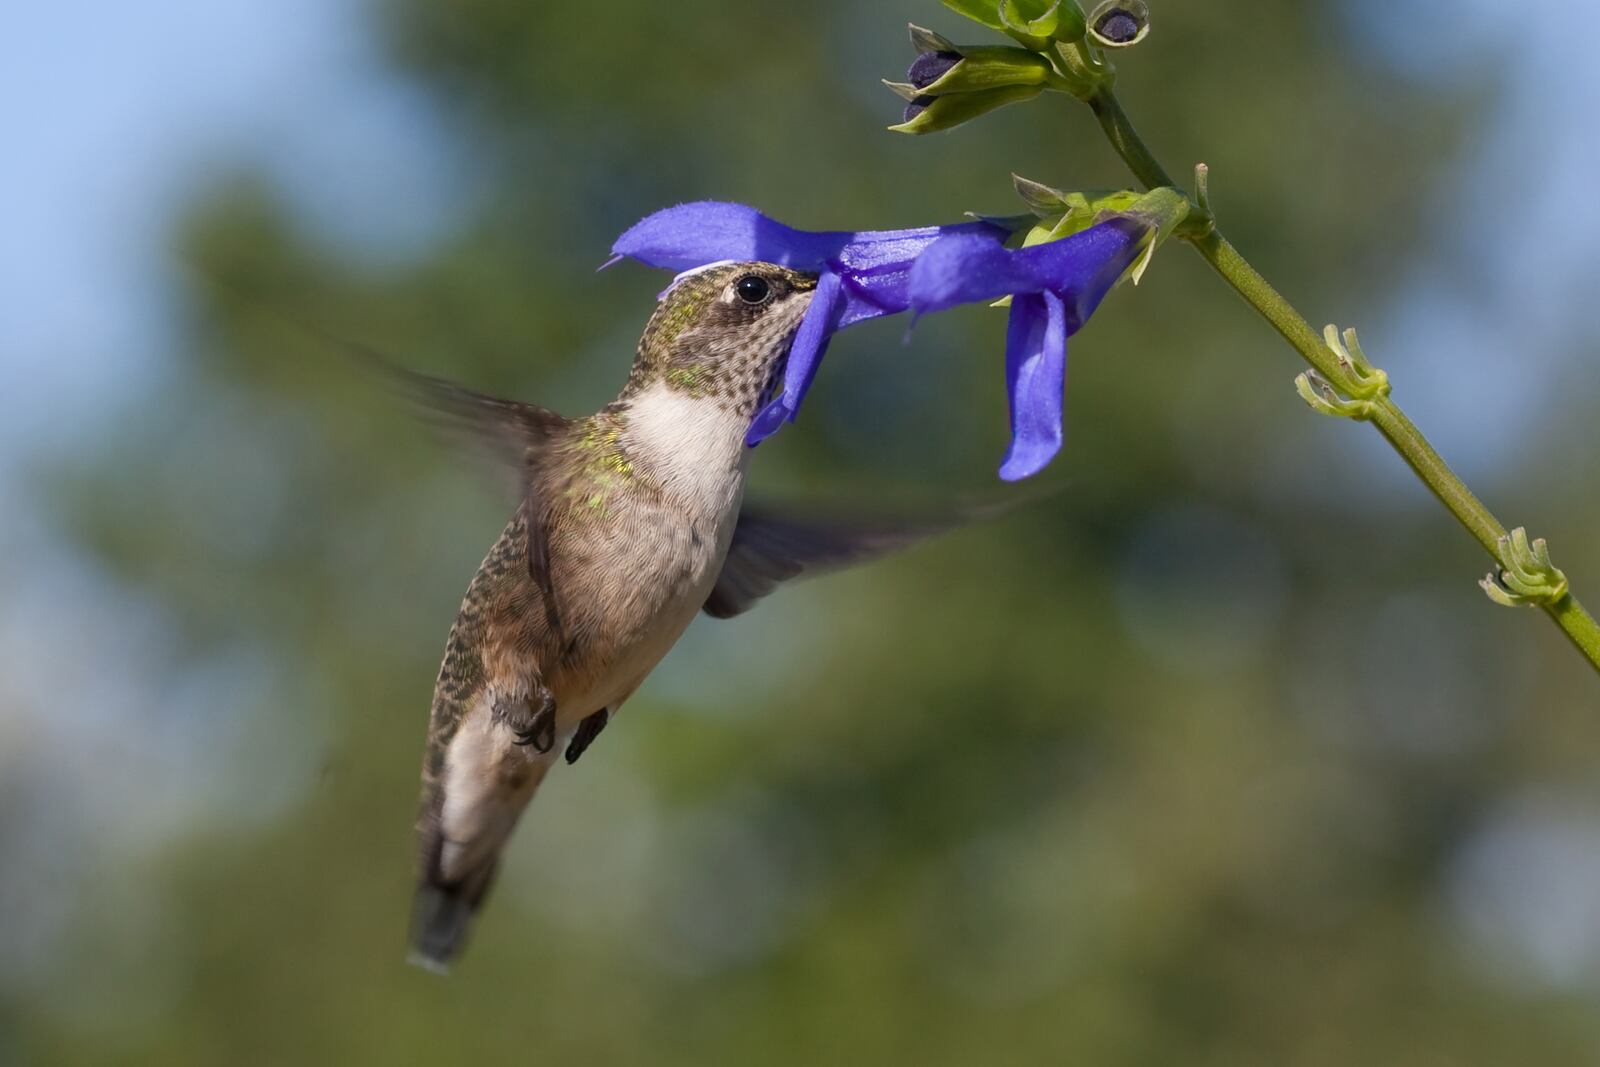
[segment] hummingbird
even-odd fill
[[[492,397],[436,378],[400,371],[414,395],[496,450],[520,476],[520,503],[470,582],[445,647],[431,706],[417,825],[420,853],[410,944],[412,961],[442,972],[457,956],[494,880],[500,856],[524,809],[558,760],[576,764],[699,613],[731,619],[790,578],[875,557],[955,524],[948,521],[840,521],[766,509],[744,502],[750,451],[745,440],[753,415],[776,393],[792,340],[817,288],[817,276],[762,262],[718,263],[679,276],[661,296],[643,332],[628,379],[616,399],[588,417],[570,418],[536,405]]]

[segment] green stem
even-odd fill
[[[1372,423],[1434,494],[1502,567],[1507,565],[1506,529],[1492,513],[1477,499],[1394,401],[1385,395],[1373,401]],[[1202,231],[1184,235],[1203,258],[1327,380],[1338,381],[1343,377],[1337,357],[1310,323],[1218,232],[1207,217]],[[1148,189],[1175,185],[1143,141],[1108,84],[1098,90],[1087,100],[1111,144],[1136,178]],[[1600,625],[1570,593],[1543,608],[1591,665],[1600,672]]]

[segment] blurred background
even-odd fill
[[[1591,1063],[1600,1058],[1600,706],[1595,677],[1543,617],[1491,607],[1474,584],[1489,562],[1369,429],[1312,415],[1292,391],[1298,360],[1192,256],[1175,247],[1074,339],[1067,450],[1046,476],[1058,496],[873,567],[786,590],[735,624],[700,620],[582,765],[555,775],[524,822],[467,958],[447,982],[403,965],[418,766],[432,678],[464,585],[510,509],[493,476],[433,441],[394,400],[293,324],[303,322],[476,386],[583,413],[614,395],[662,277],[633,264],[595,275],[614,235],[644,213],[687,198],[736,198],[808,228],[898,227],[1015,210],[1010,171],[1069,188],[1127,184],[1086,110],[1052,98],[923,140],[885,134],[900,105],[876,81],[904,70],[908,18],[971,41],[983,35],[930,0],[764,4],[462,0],[170,0],[137,6],[69,0],[10,9],[1,46],[0,447],[0,1064],[405,1062],[1242,1065]],[[1600,21],[1561,7],[1565,24],[1523,35],[1492,0],[1157,1],[1152,40],[1121,61],[1123,98],[1175,174],[1203,159],[1229,235],[1315,320],[1355,325],[1422,428],[1502,517],[1548,538],[1580,593],[1600,598],[1596,254]],[[988,491],[1005,444],[1001,313],[972,307],[923,322],[878,321],[839,338],[800,423],[760,450],[754,485],[775,497]]]

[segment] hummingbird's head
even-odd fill
[[[738,262],[713,264],[678,276],[661,297],[642,338],[627,392],[632,393],[657,382],[690,396],[712,400],[749,418],[776,388],[794,336],[815,292],[818,276],[767,263]]]

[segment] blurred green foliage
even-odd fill
[[[1068,448],[1047,478],[1063,492],[1002,522],[958,534],[880,566],[783,592],[744,621],[697,626],[580,767],[558,774],[529,813],[467,959],[447,982],[403,965],[416,774],[432,676],[459,595],[508,508],[496,489],[297,323],[360,340],[421,368],[574,412],[599,406],[619,387],[660,278],[631,265],[594,275],[613,235],[646,211],[686,198],[743,199],[799,227],[889,227],[952,220],[965,210],[1014,213],[1011,171],[1070,188],[1127,184],[1084,109],[1051,97],[933,139],[884,134],[900,107],[875,81],[901,73],[908,17],[958,36],[973,29],[931,1],[752,4],[397,0],[374,6],[374,32],[445,111],[481,183],[469,224],[418,260],[353,259],[301,227],[264,180],[247,173],[199,198],[177,243],[193,271],[188,348],[158,406],[135,412],[99,460],[53,472],[61,507],[108,570],[174,608],[195,656],[240,642],[271,665],[237,690],[251,710],[240,785],[292,774],[309,746],[316,769],[282,812],[224,824],[139,861],[107,863],[56,969],[0,1017],[21,1062],[80,1064],[484,1063],[1293,1065],[1576,1063],[1600,1049],[1600,1022],[1579,994],[1501,980],[1450,931],[1447,885],[1456,848],[1497,798],[1536,784],[1589,783],[1600,733],[1590,676],[1540,619],[1490,608],[1473,584],[1487,561],[1416,489],[1373,508],[1347,491],[1369,450],[1357,428],[1322,426],[1292,394],[1293,356],[1176,245],[1158,258],[1142,287],[1118,292],[1073,345]],[[1175,171],[1204,158],[1229,235],[1308,312],[1360,324],[1422,240],[1428,189],[1472,123],[1467,106],[1353,67],[1324,6],[1278,0],[1159,5],[1153,38],[1120,60],[1123,99]],[[837,340],[803,419],[757,455],[754,484],[778,495],[987,490],[1005,442],[1000,313],[971,308],[925,321],[902,348],[903,322],[870,324]],[[1570,575],[1600,575],[1592,502],[1537,511]],[[1487,486],[1516,522],[1550,485]]]

